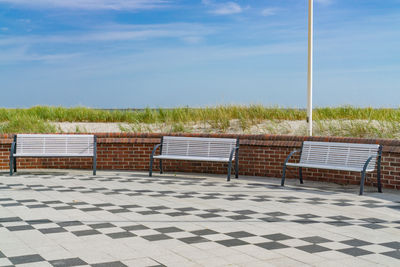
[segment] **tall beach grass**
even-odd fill
[[[147,108],[142,110],[104,110],[81,107],[68,108],[60,107],[40,106],[24,109],[12,109],[0,108],[0,133],[18,133],[23,132],[48,133],[60,131],[51,122],[106,122],[127,123],[132,126],[121,131],[145,131],[151,129],[142,125],[159,124],[168,125],[172,132],[189,131],[186,125],[196,123],[210,126],[220,132],[225,132],[230,127],[233,120],[237,121],[241,130],[249,131],[252,126],[267,121],[271,121],[271,133],[285,133],[280,129],[274,129],[274,123],[285,121],[303,121],[307,118],[305,109],[272,107],[257,105],[242,106],[238,105],[214,106],[213,107],[193,108],[186,107],[167,109],[162,108],[154,109]],[[336,107],[314,108],[313,115],[316,125],[316,132],[320,134],[328,133],[333,135],[389,137],[394,135],[399,130],[400,114],[400,109],[388,109],[360,108],[349,106]],[[386,136],[381,129],[387,129],[391,133]],[[339,123],[342,121],[354,121],[354,123]],[[382,124],[378,127],[374,121]],[[334,123],[329,121],[340,121]]]

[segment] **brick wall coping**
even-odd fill
[[[400,140],[394,139],[373,139],[361,138],[339,137],[331,137],[315,136],[311,137],[307,136],[277,135],[261,135],[239,134],[210,134],[186,133],[182,134],[170,133],[90,133],[96,135],[98,138],[98,143],[147,143],[147,144],[151,143],[155,144],[160,142],[160,138],[165,135],[179,136],[198,137],[230,138],[239,138],[242,145],[257,146],[288,147],[300,147],[303,141],[313,141],[336,142],[360,143],[379,144],[383,145],[383,151],[391,153],[400,153]],[[2,134],[0,137],[0,144],[11,144],[13,135],[11,134]]]

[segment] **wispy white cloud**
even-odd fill
[[[234,2],[231,2],[217,3],[213,1],[209,0],[202,0],[202,3],[207,6],[211,8],[210,13],[218,15],[228,15],[240,13],[243,11],[243,8],[238,4]]]
[[[0,3],[8,4],[14,6],[18,6],[30,8],[67,8],[74,9],[97,10],[133,10],[148,9],[159,8],[164,7],[170,3],[170,0],[0,0]]]
[[[330,4],[334,1],[332,0],[313,0],[316,2],[314,3],[326,4]]]
[[[266,8],[262,10],[261,13],[262,16],[271,16],[276,14],[277,8]]]
[[[148,25],[122,25],[118,24],[98,26],[94,29],[81,33],[67,33],[60,35],[46,35],[12,36],[1,36],[0,41],[0,46],[21,45],[25,44],[30,45],[41,44],[58,43],[63,44],[67,43],[72,44],[76,43],[97,42],[124,41],[147,40],[161,38],[174,38],[179,39],[187,43],[195,43],[200,41],[206,36],[216,32],[216,28],[203,26],[199,24],[185,23],[174,23],[170,24]]]

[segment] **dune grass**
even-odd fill
[[[225,132],[231,125],[232,120],[236,120],[243,131],[249,131],[251,127],[266,121],[270,121],[270,133],[285,133],[285,128],[276,122],[287,121],[303,121],[307,118],[305,109],[270,107],[255,105],[243,106],[237,105],[220,106],[199,108],[190,108],[186,107],[169,109],[147,109],[133,111],[109,110],[102,110],[83,107],[66,108],[60,107],[38,106],[26,109],[0,109],[0,133],[34,133],[56,132],[61,131],[50,122],[106,122],[129,123],[130,127],[122,127],[120,131],[147,131],[151,128],[145,126],[152,124],[167,124],[171,132],[181,132],[190,131],[187,125],[191,123],[206,124],[221,132]],[[391,138],[396,136],[396,132],[399,132],[400,109],[386,109],[360,108],[349,106],[340,107],[314,108],[313,117],[315,121],[316,133],[323,135],[350,136],[373,137],[386,137]],[[342,123],[342,121],[349,121],[354,123]],[[377,125],[373,121],[377,121],[381,124]],[[340,121],[334,123],[330,121]]]

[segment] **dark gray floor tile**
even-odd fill
[[[77,266],[86,265],[88,264],[79,258],[69,258],[67,259],[63,259],[50,261],[50,265],[51,264],[56,267],[62,267]]]
[[[244,245],[249,244],[249,243],[239,239],[227,239],[229,240],[225,240],[215,241],[218,243],[227,247],[230,247]]]
[[[149,229],[149,228],[143,225],[131,225],[133,226],[129,226],[121,227],[121,228],[127,231],[136,231]]]
[[[342,243],[350,246],[357,247],[369,245],[373,244],[372,243],[357,239],[353,239],[349,240],[342,241],[339,243]]]
[[[177,239],[185,243],[189,244],[205,242],[208,242],[209,240],[200,236],[194,236],[196,237],[191,237],[181,238]]]
[[[110,223],[96,223],[98,224],[93,224],[87,225],[94,229],[108,228],[112,228],[116,227],[116,226]]]
[[[378,245],[380,245],[395,249],[400,250],[400,242],[388,242],[386,243],[382,243]]]
[[[308,252],[309,253],[314,253],[326,251],[330,250],[332,250],[325,247],[313,244],[314,245],[309,245],[296,247],[296,249],[297,249]]]
[[[337,251],[356,257],[359,256],[371,254],[375,254],[373,252],[365,250],[355,247],[353,248],[341,249]]]
[[[17,222],[22,221],[22,219],[18,217],[7,217],[3,218],[0,218],[0,223],[11,222]]]
[[[83,223],[79,221],[67,221],[63,222],[58,222],[57,224],[62,227],[75,226],[83,225]]]
[[[16,265],[17,264],[22,264],[38,262],[45,261],[40,255],[36,254],[31,254],[33,255],[25,255],[21,256],[11,257],[8,258],[12,263]]]
[[[138,236],[128,231],[124,231],[122,232],[112,233],[106,234],[110,237],[114,239],[125,238],[133,237]]]
[[[169,233],[178,232],[182,232],[183,230],[176,227],[167,227],[163,228],[158,228],[153,230],[155,230],[162,233]]]
[[[115,261],[113,262],[99,263],[95,264],[91,264],[92,267],[124,267],[128,266],[119,261]]]
[[[252,234],[244,231],[239,231],[235,232],[227,233],[224,234],[235,238],[241,238],[254,236],[256,236]]]
[[[19,225],[17,226],[13,226],[5,227],[10,231],[21,231],[35,229],[30,225]]]
[[[164,234],[154,234],[156,235],[140,236],[143,238],[149,241],[157,241],[162,240],[171,239],[173,238]]]
[[[191,231],[191,233],[197,235],[201,236],[210,235],[217,234],[219,233],[213,230],[207,229],[202,229],[204,230],[199,230]]]
[[[392,251],[381,253],[382,254],[390,257],[395,258],[400,260],[400,252],[399,250],[395,250],[393,251]]]
[[[272,234],[270,235],[264,235],[261,237],[265,238],[275,241],[283,240],[292,239],[294,238],[283,234]]]
[[[76,235],[77,236],[84,236],[91,235],[102,234],[99,231],[95,230],[82,230],[78,231],[73,231],[72,233]]]
[[[317,244],[315,243],[320,243],[331,242],[333,241],[317,236],[310,236],[312,237],[301,238],[301,240],[312,243]]]
[[[57,227],[53,228],[49,228],[39,229],[40,232],[44,234],[49,234],[56,233],[67,232],[67,230],[61,227]]]
[[[285,248],[289,247],[285,245],[278,242],[263,242],[265,243],[261,243],[255,244],[255,245],[263,248],[269,250],[279,249],[284,248]]]

